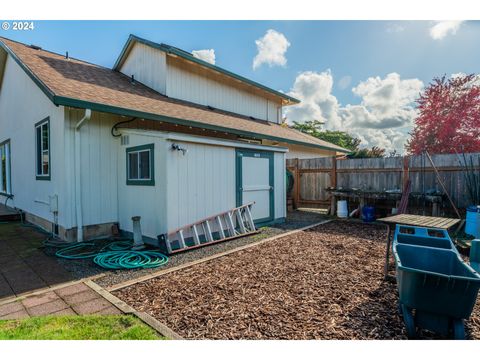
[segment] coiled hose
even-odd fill
[[[66,247],[62,247],[55,253],[58,257],[66,259],[84,259],[93,258],[94,263],[106,269],[124,269],[147,268],[153,268],[165,265],[168,261],[168,257],[157,251],[135,251],[131,250],[132,245],[132,241],[115,241],[109,243],[104,246],[99,248],[98,244],[94,242],[88,242],[71,245]]]
[[[168,262],[168,258],[160,252],[154,251],[138,251],[129,250],[125,251],[110,251],[99,253],[93,260],[96,264],[104,268],[111,269],[124,269],[147,268],[153,268],[161,266]]]

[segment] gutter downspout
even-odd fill
[[[81,185],[81,161],[80,132],[81,128],[84,124],[90,120],[91,116],[91,109],[85,109],[85,115],[78,122],[75,126],[74,136],[75,154],[75,167],[74,171],[75,183],[75,202],[76,212],[77,234],[77,242],[83,242],[83,219],[82,208]]]

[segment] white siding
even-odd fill
[[[178,60],[170,58],[162,51],[140,43],[135,43],[131,49],[120,69],[122,73],[130,77],[134,75],[136,80],[161,93],[170,97],[220,109],[247,116],[251,116],[263,120],[279,123],[281,119],[281,104],[260,95],[239,88],[234,80],[227,79],[223,82],[210,76],[205,72],[190,71],[177,65]],[[191,67],[198,70],[197,65],[186,65]]]
[[[8,56],[5,66],[3,81],[0,92],[0,142],[11,139],[11,174],[12,192],[14,196],[13,203],[9,200],[8,204],[13,205],[37,216],[53,222],[53,215],[49,210],[49,206],[39,202],[48,202],[48,195],[59,195],[59,222],[61,226],[65,222],[66,208],[65,188],[66,180],[64,171],[63,114],[63,107],[56,107],[10,56]],[[50,116],[51,181],[36,180],[35,156],[35,131],[34,124]],[[5,198],[0,195],[0,201],[4,204]]]
[[[278,105],[267,99],[249,92],[237,88],[228,83],[223,83],[209,78],[183,69],[173,64],[167,60],[167,96],[188,101],[202,105],[209,106],[247,116],[252,116],[258,119],[267,120],[274,122],[279,122],[277,109]]]
[[[280,119],[279,115],[281,112],[281,106],[278,104],[270,100],[267,100],[267,120],[271,122],[280,123],[281,117]]]
[[[191,223],[214,214],[228,210],[236,206],[235,169],[235,149],[233,148],[178,142],[182,147],[188,148],[188,152],[184,155],[180,152],[168,150],[172,142],[167,141],[167,196],[168,211],[167,222],[169,230]]]
[[[132,222],[131,218],[134,216],[141,216],[141,226],[143,235],[152,238],[167,231],[166,215],[167,211],[166,195],[167,191],[166,187],[167,169],[165,160],[167,153],[166,146],[166,142],[162,133],[127,131],[122,132],[129,135],[129,144],[124,146],[119,146],[118,167],[118,187],[119,209],[119,217],[120,229],[132,232]],[[147,144],[154,144],[154,156],[155,186],[126,185],[126,148]],[[183,205],[177,204],[176,206],[181,208]]]
[[[157,91],[162,94],[166,94],[166,54],[159,50],[140,43],[135,43],[125,61],[121,67],[120,71],[131,78],[132,74],[136,80]]]
[[[117,122],[124,120],[120,117],[104,113],[93,112],[90,120],[84,124],[80,130],[82,204],[84,226],[98,224],[103,224],[118,221],[117,171],[119,138],[114,138],[111,134],[111,128]],[[84,116],[85,110],[67,109],[65,113],[65,170],[67,178],[72,180],[66,183],[70,213],[65,224],[67,228],[76,227],[75,207],[74,168],[74,151],[75,147],[74,140],[75,124]]]
[[[277,219],[286,217],[286,170],[285,153],[274,153],[274,195],[275,213],[274,218]]]

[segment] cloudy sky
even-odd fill
[[[378,146],[402,152],[416,113],[414,101],[422,90],[434,77],[462,73],[479,73],[480,49],[477,45],[480,34],[480,21],[440,21],[188,21],[107,21],[93,22],[43,21],[35,23],[35,31],[0,30],[0,35],[24,42],[39,45],[46,49],[62,53],[68,50],[71,56],[109,67],[113,65],[125,41],[130,33],[158,42],[162,42],[182,48],[205,60],[298,98],[303,102],[298,106],[284,109],[288,121],[322,120],[326,129],[347,131],[362,140],[365,146]]]

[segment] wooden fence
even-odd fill
[[[336,159],[331,157],[310,159],[287,159],[287,168],[293,173],[295,182],[292,194],[297,207],[321,206],[330,204],[330,196],[326,191],[327,187],[340,188],[356,188],[364,190],[379,191],[398,189],[402,190],[406,180],[411,179],[413,193],[421,193],[433,189],[443,192],[435,174],[434,170],[427,158],[420,155],[412,156],[384,158],[354,159]],[[461,154],[462,164],[456,154],[438,154],[431,157],[449,193],[457,207],[462,208],[471,205],[467,194],[464,175],[463,158]],[[480,153],[466,154],[467,162],[471,157],[477,166]]]

